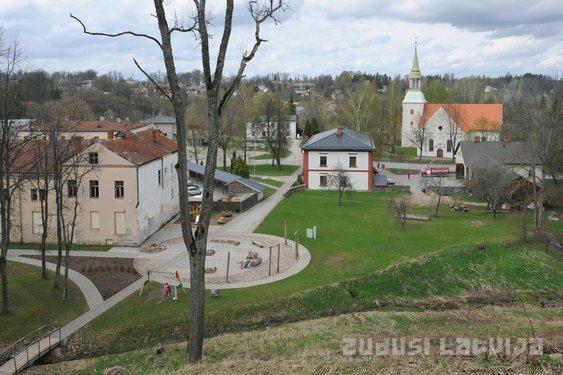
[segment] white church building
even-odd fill
[[[451,103],[443,104],[427,104],[421,85],[422,76],[420,71],[416,44],[411,72],[409,76],[409,88],[402,103],[402,139],[401,143],[403,147],[416,147],[418,156],[422,151],[422,156],[431,157],[451,157],[460,141],[499,141],[502,122],[503,108],[502,104],[455,104]]]

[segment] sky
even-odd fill
[[[262,45],[256,57],[247,67],[247,76],[281,72],[297,75],[337,74],[344,70],[406,75],[410,70],[415,38],[417,42],[422,74],[452,73],[457,77],[473,75],[499,76],[506,74],[541,73],[561,77],[563,72],[563,5],[560,0],[527,1],[477,0],[287,0],[289,8],[279,16],[279,23],[270,22],[262,27],[262,37],[269,41]],[[4,37],[17,39],[25,58],[24,69],[43,69],[47,71],[72,71],[93,69],[101,73],[117,70],[127,76],[141,77],[131,59],[136,58],[147,72],[165,71],[157,44],[145,39],[132,37],[108,38],[83,34],[81,27],[69,14],[79,16],[91,31],[115,32],[131,30],[159,36],[151,0],[0,0],[0,24],[4,30]],[[235,0],[235,16],[225,72],[232,75],[237,70],[242,52],[251,47],[254,35],[254,25],[246,7],[248,0]],[[201,69],[199,45],[192,34],[178,34],[173,37],[177,71]],[[225,2],[221,0],[208,0],[208,11],[211,17],[212,46],[215,51],[222,32]],[[191,0],[165,0],[168,17],[182,23],[188,22],[194,11]]]

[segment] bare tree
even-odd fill
[[[342,198],[345,193],[351,194],[354,189],[349,173],[343,168],[339,165],[336,169],[335,172],[327,176],[329,190],[334,191],[338,193],[338,206],[342,206]]]
[[[401,226],[401,229],[404,230],[406,225],[407,219],[407,214],[410,207],[410,200],[406,197],[401,198],[393,198],[389,200],[388,205],[388,209],[395,219]]]
[[[39,248],[41,254],[42,274],[42,279],[47,279],[46,258],[46,245],[51,218],[49,201],[50,193],[53,187],[52,182],[52,160],[48,142],[45,140],[33,140],[31,144],[33,155],[35,162],[35,167],[29,178],[31,185],[38,193],[40,203],[41,219],[41,236]]]
[[[418,148],[420,152],[419,159],[420,161],[422,158],[423,148],[427,138],[426,131],[425,132],[426,127],[424,124],[421,126],[418,125],[414,128],[413,128],[410,134],[410,141]],[[419,121],[416,121],[416,124],[419,124]]]
[[[233,141],[238,135],[242,133],[244,124],[245,123],[243,101],[241,97],[237,95],[232,99],[226,107],[222,117],[221,126],[221,134],[219,140],[219,145],[222,151],[223,161],[223,166],[226,170],[227,164],[227,152]]]
[[[88,164],[87,156],[83,151],[87,143],[83,142],[81,138],[75,138],[71,142],[65,141],[59,141],[61,150],[59,159],[62,164],[61,169],[62,174],[61,178],[55,186],[58,190],[59,201],[60,207],[57,207],[58,215],[60,215],[62,238],[65,254],[65,266],[63,290],[63,300],[68,299],[68,281],[70,257],[75,237],[78,213],[80,204],[79,197],[86,195],[79,192],[83,189],[83,184],[86,176],[95,169]],[[65,198],[64,190],[66,186],[68,193]]]
[[[9,42],[4,39],[2,29],[0,29],[0,165],[0,221],[1,229],[0,275],[2,284],[2,314],[9,313],[8,298],[7,252],[9,247],[12,228],[12,222],[11,218],[13,198],[27,178],[27,174],[32,168],[33,159],[25,157],[29,155],[28,140],[19,140],[18,133],[25,127],[22,123],[14,120],[20,117],[23,111],[22,99],[14,76],[20,60],[20,52],[16,41]]]
[[[357,131],[368,131],[371,123],[375,115],[374,106],[376,103],[376,92],[370,81],[364,81],[356,90],[349,89],[346,93],[346,99],[338,109],[342,121],[352,126]]]
[[[235,76],[222,95],[220,90],[223,83],[223,73],[226,55],[231,35],[234,10],[234,0],[227,0],[226,4],[223,30],[215,63],[215,69],[212,73],[210,49],[209,16],[206,0],[194,0],[196,15],[191,26],[177,25],[171,27],[165,11],[163,0],[154,0],[155,11],[160,33],[160,38],[130,31],[112,34],[90,32],[80,20],[72,15],[82,26],[85,33],[92,35],[101,35],[111,37],[130,35],[147,39],[155,43],[161,50],[166,69],[169,91],[164,90],[134,59],[135,64],[162,94],[171,101],[175,113],[178,132],[178,170],[180,209],[183,239],[189,254],[191,282],[190,287],[190,315],[188,360],[192,362],[200,362],[202,357],[204,330],[205,261],[208,230],[213,204],[214,174],[216,164],[221,117],[224,108],[242,80],[247,64],[253,59],[262,43],[266,41],[261,36],[261,25],[272,18],[277,23],[276,14],[287,6],[283,0],[272,0],[266,1],[248,0],[248,10],[255,26],[255,39],[251,50],[243,53]],[[191,229],[189,205],[187,166],[185,115],[185,100],[180,90],[173,52],[172,37],[173,33],[195,33],[200,45],[202,64],[207,96],[207,110],[209,122],[209,132],[204,179],[204,189],[199,223],[194,233]]]
[[[471,192],[478,197],[485,199],[489,208],[491,209],[495,218],[497,211],[501,206],[510,196],[511,189],[514,179],[508,171],[501,165],[491,162],[490,159],[483,158],[479,164],[479,167],[474,168],[472,178],[467,181],[466,185]]]
[[[445,120],[447,133],[451,148],[452,153],[452,159],[455,160],[455,155],[453,155],[453,151],[455,150],[457,144],[461,139],[462,132],[461,130],[464,125],[465,127],[466,117],[466,110],[465,105],[461,104],[445,104],[444,109],[447,115]]]
[[[282,170],[281,159],[284,151],[287,150],[289,130],[288,123],[288,109],[281,92],[273,94],[264,94],[261,99],[261,114],[256,120],[260,125],[262,136],[269,148],[272,156],[272,164],[277,163],[278,170]]]
[[[437,200],[434,217],[438,217],[439,210],[442,198],[442,196],[446,195],[450,192],[449,188],[445,186],[444,177],[443,175],[427,175],[426,177],[421,179],[420,182],[421,190],[426,193],[436,194],[438,198]]]
[[[534,217],[536,234],[540,234],[543,229],[543,209],[545,198],[545,184],[546,172],[554,159],[554,155],[560,155],[563,151],[563,127],[561,114],[562,110],[563,90],[563,85],[560,81],[553,90],[542,95],[521,94],[515,99],[509,116],[511,120],[511,124],[506,124],[505,128],[511,139],[524,141],[527,148],[521,156],[524,162],[522,166],[528,170],[533,183]]]
[[[208,124],[206,99],[202,96],[199,96],[192,99],[188,104],[186,108],[186,120],[185,124],[187,133],[189,137],[188,146],[188,151],[190,152],[196,163],[200,163],[200,156],[202,143],[208,131]],[[191,147],[189,146],[191,142]]]

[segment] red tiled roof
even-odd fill
[[[141,165],[162,157],[166,155],[177,151],[177,144],[163,135],[157,130],[147,130],[137,133],[126,132],[126,138],[105,139],[99,142],[104,146],[135,165]]]
[[[459,119],[459,126],[465,133],[473,131],[500,131],[502,123],[503,108],[503,104],[425,104],[424,109],[424,113],[419,123],[421,127],[442,107],[455,122]]]
[[[127,131],[145,126],[147,125],[131,121],[123,121],[121,122],[105,120],[100,121],[96,120],[91,121],[89,120],[82,120],[78,121],[66,121],[62,123],[61,130],[68,132],[90,132]],[[43,124],[37,124],[34,128],[40,131],[47,130]]]

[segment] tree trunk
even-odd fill
[[[65,250],[65,269],[64,274],[63,295],[63,300],[67,301],[68,295],[68,280],[69,272],[70,252],[70,247],[66,246],[68,247]]]
[[[276,157],[277,168],[280,172],[282,170],[281,157],[280,155],[281,153],[282,152],[278,153]]]
[[[0,188],[0,194],[5,194],[5,196],[1,197],[0,208],[1,230],[2,228],[2,239],[0,257],[0,269],[2,288],[2,307],[1,314],[5,315],[9,313],[8,296],[8,288],[7,265],[7,252],[9,248],[10,234],[10,218],[9,214],[10,210],[10,203],[5,201],[9,199],[4,191]]]
[[[201,361],[204,335],[204,308],[205,286],[205,276],[204,272],[205,264],[205,253],[201,254],[201,248],[205,249],[207,239],[200,239],[195,242],[197,250],[195,256],[190,256],[190,306],[189,315],[190,319],[188,353],[188,360],[193,363]]]
[[[227,149],[225,146],[223,149],[222,147],[223,155],[223,166],[226,172],[227,168]]]
[[[2,285],[2,307],[1,314],[5,315],[9,313],[8,304],[8,290],[7,267],[7,262],[6,258],[7,250],[3,242],[2,247],[2,252],[0,258],[0,269]]]
[[[438,198],[438,200],[435,213],[435,217],[438,217],[439,205],[440,207],[441,200],[441,196],[439,193]]]
[[[543,209],[545,197],[545,193],[544,189],[545,183],[545,171],[543,167],[541,168],[541,172],[540,187],[538,193],[538,203],[536,209],[537,223],[537,227],[538,233],[541,233],[543,229]]]
[[[54,284],[55,288],[58,288],[60,285],[60,280],[62,257],[62,244],[63,240],[62,235],[62,200],[60,196],[61,194],[60,189],[57,187],[55,192],[57,205],[56,209],[57,215],[57,256],[55,277]]]

